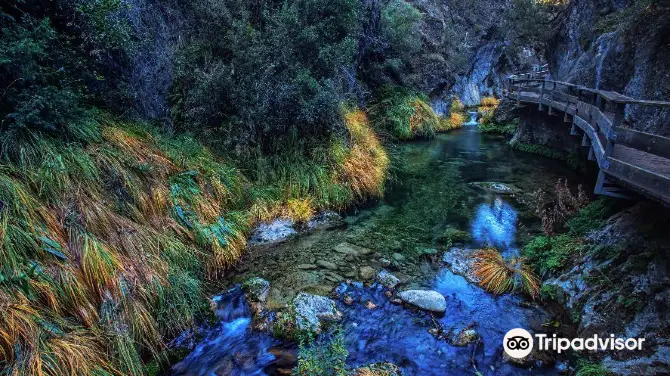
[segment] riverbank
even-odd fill
[[[447,297],[450,315],[443,324],[446,330],[451,328],[458,332],[473,322],[466,318],[481,317],[481,332],[486,334],[487,348],[494,349],[504,332],[485,317],[496,317],[522,301],[511,297],[495,298],[457,275],[448,274],[440,259],[454,247],[482,247],[490,243],[509,254],[514,254],[530,235],[539,232],[539,221],[528,204],[535,189],[551,191],[556,180],[563,176],[572,176],[571,181],[578,181],[570,169],[550,160],[538,161],[531,156],[511,150],[499,137],[483,135],[472,127],[437,136],[434,140],[416,141],[398,145],[392,157],[396,175],[379,204],[351,213],[344,218],[346,226],[299,236],[268,248],[252,248],[231,271],[222,290],[256,277],[269,281],[266,306],[268,310],[288,310],[298,292],[329,296],[346,280],[372,283],[381,270],[388,270],[402,282],[398,289],[436,289]],[[460,372],[472,366],[465,360],[474,349],[467,346],[457,351],[450,345],[434,338],[426,331],[433,326],[429,322],[416,326],[413,333],[402,331],[403,320],[428,316],[395,307],[383,293],[351,286],[354,296],[370,296],[370,298],[354,298],[354,306],[347,305],[347,293],[339,293],[338,306],[344,317],[345,334],[342,340],[349,354],[347,368],[388,360],[402,366],[405,358],[396,358],[383,348],[391,346],[391,338],[378,343],[377,352],[361,352],[353,345],[363,338],[383,336],[386,319],[400,326],[392,331],[399,336],[435,341],[436,346],[425,350],[444,352],[420,367],[423,372],[448,372],[437,361],[448,352],[454,356],[452,372]],[[515,189],[501,196],[494,190],[486,189],[487,185],[473,183],[497,181]],[[505,368],[498,355],[487,349],[481,363]],[[345,329],[371,313],[375,318],[352,332]],[[462,316],[454,316],[457,305],[476,308],[476,312],[465,309]],[[407,344],[404,354],[410,359],[413,345]],[[509,303],[513,305],[504,309],[493,305]],[[407,374],[417,371],[412,364]],[[369,312],[365,305],[377,307]]]

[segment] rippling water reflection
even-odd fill
[[[472,233],[474,240],[482,246],[492,246],[500,248],[506,248],[511,247],[514,243],[516,235],[517,212],[513,207],[498,197],[494,200],[492,204],[485,203],[480,205],[477,209],[472,225]]]

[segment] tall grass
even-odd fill
[[[166,341],[193,325],[199,314],[206,308],[203,287],[207,278],[216,278],[240,258],[246,246],[247,233],[253,222],[282,214],[304,223],[319,209],[343,207],[353,202],[381,195],[390,160],[363,111],[354,109],[343,112],[346,134],[306,148],[299,153],[260,158],[251,180],[231,163],[216,155],[190,135],[169,136],[147,125],[122,123],[101,113],[86,141],[67,142],[32,133],[26,136],[29,142],[3,149],[5,164],[0,166],[0,365],[8,374],[33,375],[105,374],[142,375],[146,359],[160,359]]]

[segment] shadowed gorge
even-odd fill
[[[670,373],[668,266],[670,210],[668,160],[670,2],[646,0],[424,0],[26,0],[0,2],[0,376],[119,375],[335,375],[339,376],[456,375],[661,375]],[[551,338],[643,338],[644,347],[588,351],[574,347],[560,352],[535,346],[523,357],[509,351],[506,335],[514,327]]]

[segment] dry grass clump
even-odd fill
[[[587,206],[591,201],[589,196],[583,189],[582,185],[578,185],[576,194],[572,192],[567,183],[567,179],[558,179],[555,188],[555,200],[549,200],[544,192],[538,191],[533,194],[535,203],[535,212],[541,218],[543,230],[547,236],[555,235],[560,228],[565,224],[568,219],[572,217],[581,209]]]
[[[488,96],[490,97],[484,97],[481,99],[480,106],[483,107],[492,107],[496,108],[500,105],[500,100],[492,96]]]
[[[361,109],[355,109],[345,113],[345,124],[349,133],[350,143],[349,149],[345,152],[340,164],[337,166],[336,181],[347,186],[353,193],[356,199],[363,199],[367,197],[382,197],[384,190],[384,183],[386,179],[390,163],[388,155],[371,126],[367,116]]]
[[[517,290],[523,291],[535,298],[539,296],[540,284],[540,280],[532,271],[529,267],[525,265],[522,258],[504,259],[497,249],[483,249],[476,252],[473,256],[474,261],[473,266],[473,274],[479,280],[482,287],[493,294],[502,294]]]

